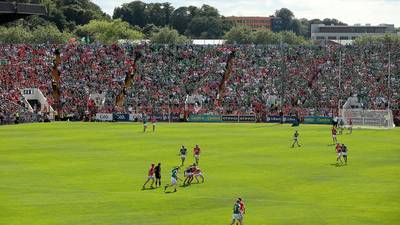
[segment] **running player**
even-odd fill
[[[299,136],[299,134],[297,130],[296,130],[293,136],[293,139],[294,141],[292,145],[292,148],[294,148],[294,145],[297,144],[297,147],[301,147],[299,144],[298,140]]]
[[[336,134],[337,136],[337,131],[335,127],[333,125],[332,129],[331,133],[332,131],[332,134],[333,142],[337,144],[337,139]]]
[[[155,181],[154,176],[154,164],[151,164],[151,167],[148,172],[148,178],[146,182],[144,184],[142,189],[144,190],[147,183],[151,180],[152,182],[150,186],[150,188],[153,188],[153,185]]]
[[[185,179],[183,184],[184,186],[188,185],[192,182],[193,178],[193,173],[195,170],[194,171],[195,165],[194,163],[193,165],[192,165],[187,168],[186,169],[184,172]]]
[[[199,164],[199,159],[201,150],[200,149],[198,145],[196,145],[194,149],[193,149],[196,166],[197,165]]]
[[[161,187],[161,163],[157,163],[159,164],[155,167],[154,172],[155,170],[155,174],[156,182],[155,180],[156,186],[157,188],[157,186]]]
[[[337,160],[336,159],[337,163],[339,160],[341,164],[343,163],[341,159],[342,153],[342,147],[339,142],[338,144],[337,142],[336,146]]]
[[[334,117],[333,117],[332,121],[333,127],[337,128],[338,124],[338,117],[336,116]]]
[[[242,221],[242,216],[240,212],[240,201],[241,200],[237,199],[233,207],[233,210],[232,221],[230,225],[232,225],[236,222],[237,222],[241,225],[243,224]]]
[[[147,125],[148,127],[147,122],[147,117],[145,114],[143,117],[143,132],[145,133],[147,129]]]
[[[202,172],[200,168],[199,167],[195,167],[194,174],[195,180],[196,178],[197,183],[199,183],[199,181],[198,177],[200,177],[202,181],[200,182],[203,183],[204,183],[204,175],[203,177]]]
[[[151,119],[153,132],[155,132],[157,119],[156,118],[154,115]]]
[[[182,147],[180,150],[181,162],[181,166],[185,165],[184,164],[184,162],[186,158],[187,150],[183,144]]]
[[[341,150],[343,159],[344,159],[345,165],[347,165],[347,155],[348,151],[347,146],[346,147],[343,143]]]
[[[174,189],[174,192],[178,191],[177,190],[177,181],[181,179],[177,175],[179,171],[179,167],[174,167],[174,168],[171,172],[171,183],[166,185],[165,185],[164,189],[164,193],[166,191],[168,187],[172,187],[173,185]]]

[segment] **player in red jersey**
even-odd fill
[[[194,173],[193,174],[198,184],[199,182],[198,176],[199,177],[202,179],[201,183],[204,183],[204,175],[203,177],[202,172],[200,168],[199,167],[195,167]]]
[[[192,180],[193,182],[194,173],[196,170],[196,165],[194,164],[190,166],[185,170],[184,175],[186,177],[183,184],[185,186],[191,184]]]
[[[152,126],[153,132],[155,132],[157,119],[155,119],[157,118],[153,116],[151,119]]]
[[[336,146],[337,160],[336,159],[337,163],[339,160],[342,165],[343,163],[343,162],[341,158],[342,158],[342,147],[339,142],[338,144],[337,142]]]
[[[337,139],[336,134],[337,136],[337,131],[335,127],[332,127],[332,132],[331,130],[332,134],[333,142],[336,143],[337,143]]]
[[[349,119],[349,127],[348,127],[350,135],[352,132],[353,124],[351,119]]]
[[[201,150],[200,149],[198,145],[196,145],[194,149],[193,149],[195,161],[195,164],[198,165],[199,163],[199,159]]]
[[[241,224],[243,224],[243,222],[245,211],[245,206],[244,202],[242,198],[238,198],[240,206],[239,210],[240,210],[241,217],[242,221]],[[237,222],[236,225],[239,225],[239,222]]]
[[[154,168],[155,170],[154,166],[156,165],[152,164],[151,163],[151,167],[148,172],[148,178],[146,182],[144,184],[142,189],[144,190],[147,183],[151,180],[152,180],[152,182],[150,186],[150,188],[153,188],[153,185],[155,181],[154,174]]]

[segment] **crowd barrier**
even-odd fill
[[[288,116],[267,116],[261,120],[257,120],[257,116],[253,115],[198,115],[193,114],[188,117],[187,122],[206,122],[210,123],[235,122],[246,122],[250,123],[259,121],[267,123],[281,123],[292,124],[296,123],[298,119],[296,117]],[[140,121],[142,120],[142,114],[131,114],[113,113],[115,114],[98,113],[95,117],[97,121],[115,121],[119,122]],[[305,116],[303,124],[332,124],[332,117],[314,116]],[[166,114],[162,115],[150,115],[156,118],[157,121],[164,122],[177,122],[182,121],[179,115],[169,115]]]
[[[97,113],[95,117],[95,121],[109,122],[113,121],[118,122],[124,122],[141,121],[142,119],[142,114],[134,114],[114,113]],[[171,114],[170,116],[166,114],[162,115],[152,115],[150,116],[155,117],[157,121],[166,122],[170,121],[173,122],[177,122],[181,121],[180,116],[178,115]]]
[[[307,116],[305,117],[304,118],[304,124],[332,124],[332,119],[331,117],[315,116]]]
[[[188,121],[189,122],[223,122],[222,117],[221,115],[195,115],[193,114],[189,116]]]
[[[264,122],[271,123],[287,123],[292,124],[296,122],[297,120],[297,118],[296,117],[286,116],[268,116],[266,117]]]
[[[256,122],[256,116],[254,115],[223,115],[222,117],[222,121],[225,122]]]

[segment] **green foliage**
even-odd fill
[[[34,43],[38,44],[43,43],[59,43],[57,44],[69,42],[67,41],[74,36],[70,33],[66,32],[60,32],[55,26],[51,25],[47,26],[40,26],[33,30],[32,33],[32,38],[30,42],[30,43]]]
[[[169,4],[171,3],[151,3],[146,5],[145,13],[146,17],[146,23],[149,24],[154,24],[154,25],[163,27],[169,24],[171,16],[174,10],[174,8]]]
[[[32,39],[32,35],[27,29],[22,26],[16,26],[14,27],[7,28],[5,27],[0,27],[0,43],[5,44],[27,43]]]
[[[162,28],[158,31],[152,34],[151,38],[150,39],[152,43],[159,44],[184,44],[189,43],[189,40],[184,36],[179,34],[177,30],[169,28],[170,27],[166,27]]]
[[[297,34],[302,36],[306,38],[310,38],[311,36],[311,30],[310,21],[306,20],[308,19],[303,18],[298,20],[299,24],[299,32]]]
[[[119,19],[110,21],[106,20],[92,20],[87,24],[82,26],[78,26],[76,33],[82,37],[89,36],[96,41],[98,41],[104,44],[109,44],[116,43],[119,39],[135,40],[143,38],[143,34],[140,32],[134,29],[126,22]]]
[[[395,34],[391,34],[387,33],[387,34],[379,36],[373,36],[367,35],[356,38],[355,42],[353,42],[357,45],[361,45],[378,44],[385,44],[400,45],[400,36]]]
[[[327,18],[326,18],[322,20],[322,24],[329,25],[333,25],[331,24],[336,25],[348,25],[336,19],[332,18],[333,19]]]
[[[225,38],[228,44],[252,44],[269,45],[273,45],[281,43],[281,42],[287,44],[294,45],[311,44],[304,37],[296,35],[293,31],[285,31],[277,33],[267,30],[263,30],[251,31],[246,27],[242,27],[236,26],[238,27],[233,27],[230,31],[226,33]]]
[[[154,33],[159,31],[160,27],[158,27],[153,24],[148,24],[142,29],[141,29],[146,39],[149,39],[153,34]]]
[[[252,36],[251,32],[252,33],[249,28],[240,26],[235,26],[229,31],[225,34],[226,43],[231,44],[248,44],[252,43],[251,36]]]
[[[283,9],[278,10],[275,12],[275,16],[281,18],[282,20],[282,30],[293,30],[292,26],[293,24],[294,15],[292,11],[286,8],[281,8]]]
[[[103,12],[102,11],[100,7],[89,0],[64,0],[62,1],[57,1],[62,4],[57,5],[61,8],[61,9],[65,16],[67,21],[75,23],[77,25],[81,25],[86,24],[90,21],[94,19],[108,19],[107,15]]]
[[[280,35],[282,42],[283,43],[291,45],[305,45],[310,44],[310,41],[306,41],[304,38],[304,37],[296,35],[294,32],[290,31],[284,31],[277,34]]]
[[[192,19],[188,26],[188,28],[185,33],[189,36],[200,38],[212,39],[219,38],[223,36],[227,27],[225,22],[220,18],[216,17],[212,17],[200,16],[201,17],[196,17]]]
[[[8,27],[0,27],[0,43],[12,44],[25,43],[31,43],[35,44],[50,43],[55,44],[66,43],[69,38],[73,37],[73,35],[67,32],[60,32],[55,26],[51,25],[43,26],[39,26],[32,30],[28,28],[21,25],[13,27],[6,28]]]
[[[140,1],[134,1],[121,5],[123,6],[115,8],[113,17],[114,19],[119,18],[130,23],[131,25],[135,25],[143,28],[148,24],[153,24],[161,27],[166,26],[170,26],[177,30],[181,34],[186,34],[187,36],[199,38],[221,38],[231,27],[230,23],[226,22],[220,14],[217,9],[208,5],[204,5],[200,8],[193,6],[185,7],[181,7],[175,10],[169,3],[151,3],[147,4]]]
[[[259,30],[252,33],[252,42],[263,45],[274,44],[279,44],[281,39],[280,36],[280,35],[269,30]]]
[[[120,7],[115,8],[114,11],[113,18],[116,19],[120,18],[124,21],[126,21],[131,25],[135,26],[136,25],[140,27],[144,27],[146,24],[146,4],[140,1],[132,1],[134,2],[126,3],[124,4]]]
[[[276,11],[275,14],[276,17],[280,17],[282,20],[282,25],[281,29],[276,31],[292,31],[298,35],[300,35],[306,38],[310,38],[311,34],[311,24],[319,24],[332,25],[330,24],[339,25],[345,25],[345,23],[333,18],[332,19],[328,18],[326,18],[322,20],[318,19],[314,19],[309,21],[308,20],[304,18],[300,19],[296,19],[293,12],[290,10],[286,8],[282,8],[282,9]]]
[[[180,34],[184,34],[192,18],[191,17],[190,12],[188,7],[180,7],[174,11],[171,17],[170,25],[177,30]]]

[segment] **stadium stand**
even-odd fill
[[[279,115],[280,111],[285,115],[316,115],[331,116],[337,112],[339,99],[344,103],[348,97],[357,96],[363,109],[386,109],[390,100],[390,106],[394,111],[395,122],[399,120],[400,90],[400,46],[392,46],[390,50],[385,45],[355,46],[283,46],[204,46],[193,45],[177,46],[152,45],[69,45],[0,45],[0,112],[9,123],[17,111],[26,122],[38,117],[30,115],[39,113],[37,108],[33,113],[29,111],[21,93],[22,88],[38,88],[46,97],[49,104],[53,105],[51,68],[53,64],[55,50],[59,49],[61,53],[61,85],[60,89],[62,114],[81,119],[89,113],[129,112],[134,113],[165,113],[182,114],[186,111],[191,114],[236,114]],[[139,50],[143,56],[137,65],[132,89],[127,90],[124,107],[116,107],[115,100],[124,84],[125,74],[130,73],[134,55]],[[221,103],[216,105],[218,86],[222,77],[228,55],[233,49],[236,53],[231,78],[227,81],[225,92],[221,98]],[[390,90],[388,87],[388,51],[391,51],[391,71]],[[201,96],[201,103],[188,104],[187,99],[191,96]],[[105,96],[103,101],[92,102],[90,95]],[[279,100],[283,93],[285,105],[279,106]],[[341,87],[339,92],[339,69],[341,73]]]

